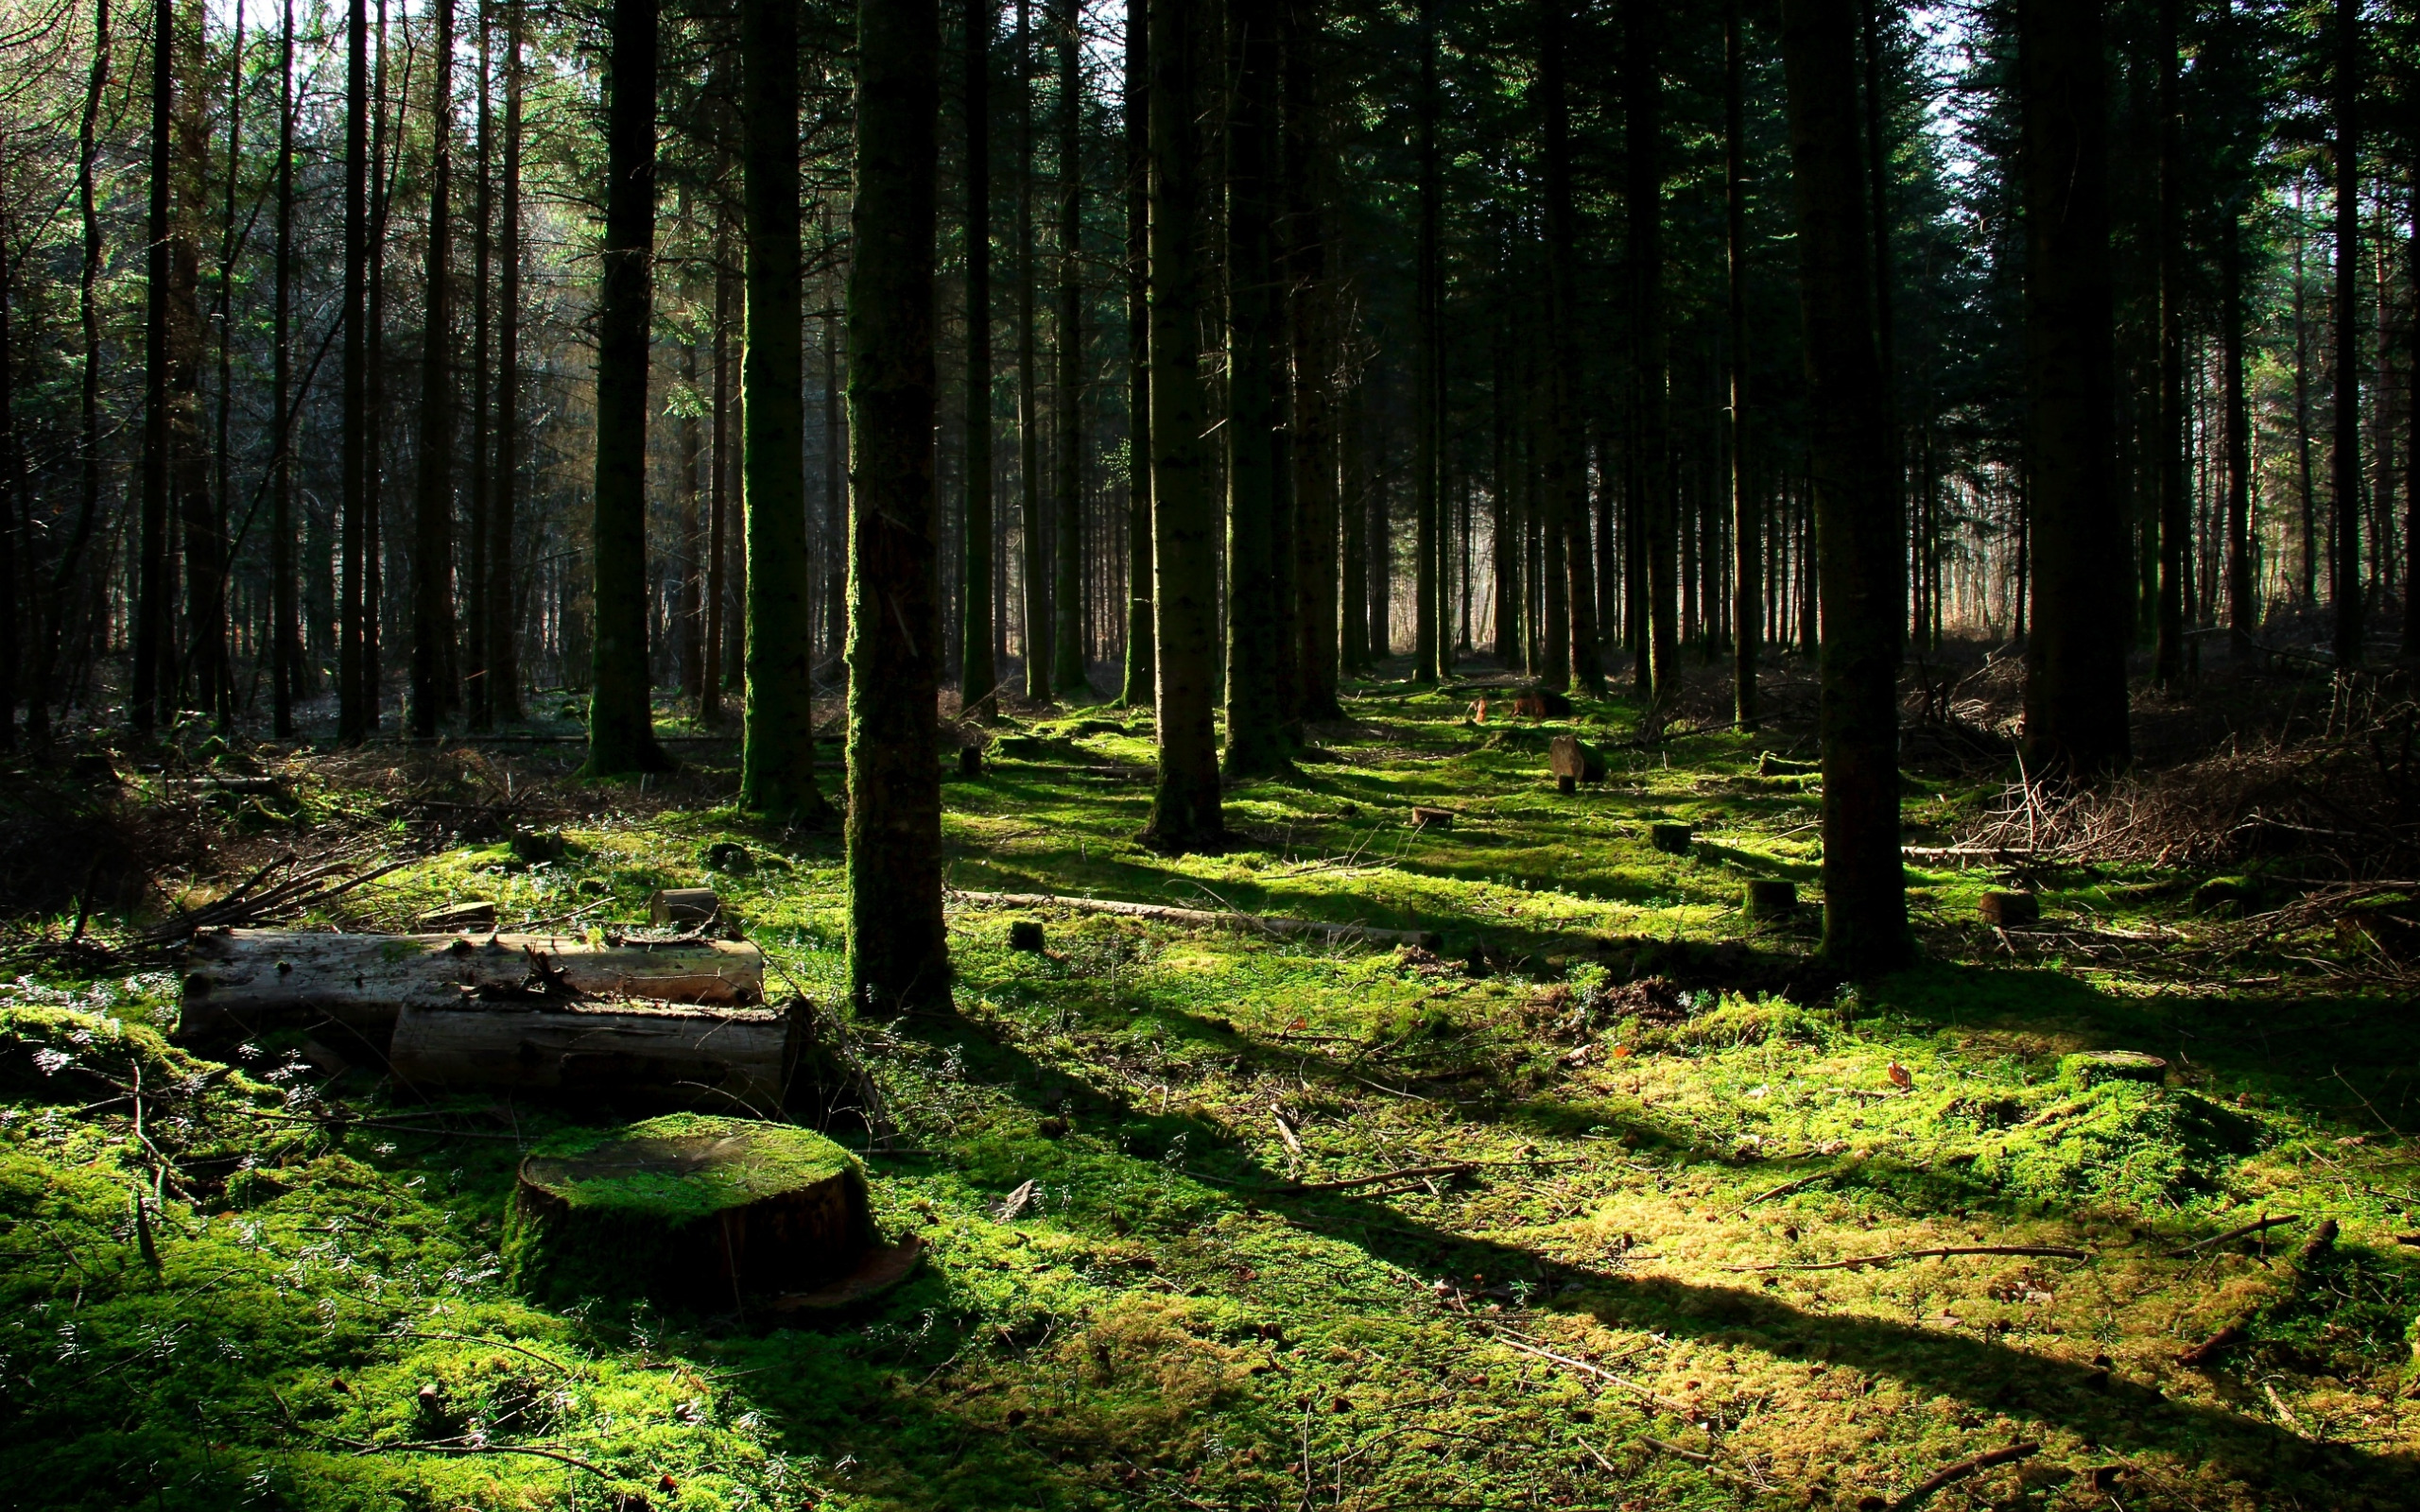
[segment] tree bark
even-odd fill
[[[648,637],[646,511],[648,354],[652,304],[659,0],[614,0],[609,43],[606,213],[597,306],[597,422],[594,496],[594,642],[589,757],[583,774],[598,777],[667,769],[671,765],[653,734]],[[793,416],[788,451],[797,454],[797,432]],[[804,537],[793,512],[790,535]],[[752,329],[751,367],[755,363],[755,332]],[[797,331],[794,303],[786,328]]]
[[[1553,356],[1548,376],[1545,490],[1547,494],[1548,632],[1546,680],[1549,686],[1567,687],[1575,679],[1592,695],[1602,696],[1604,680],[1598,650],[1598,624],[1592,578],[1585,454],[1581,432],[1577,218],[1571,184],[1568,104],[1565,95],[1565,39],[1568,0],[1542,0],[1540,84],[1544,100],[1545,214],[1548,281],[1548,316]]]
[[[1157,668],[1158,782],[1145,839],[1165,851],[1214,850],[1225,841],[1212,703],[1216,677],[1217,582],[1206,450],[1207,399],[1199,363],[1200,281],[1197,249],[1201,206],[1194,120],[1195,0],[1152,0],[1149,16],[1150,404]]]
[[[1270,242],[1270,175],[1271,118],[1278,58],[1275,7],[1268,0],[1229,0],[1226,9],[1234,72],[1223,151],[1228,180],[1225,220],[1228,321],[1227,409],[1222,422],[1228,488],[1226,724],[1222,768],[1228,780],[1267,776],[1285,768],[1289,758],[1279,700],[1273,520],[1279,455],[1272,379],[1275,277]]]
[[[277,217],[274,276],[272,512],[269,541],[272,566],[272,643],[273,731],[280,738],[293,737],[295,703],[305,694],[294,491],[295,424],[291,373],[292,287],[293,284],[294,26],[292,0],[285,0],[281,36],[280,132],[277,172]],[[223,627],[226,593],[222,585],[216,595],[216,617]],[[222,720],[232,728],[232,686],[224,695]]]
[[[1149,0],[1127,0],[1123,115],[1126,154],[1126,291],[1129,384],[1127,640],[1121,703],[1132,708],[1150,704],[1155,674],[1152,547],[1150,318],[1148,298],[1149,160]]]
[[[1057,162],[1059,202],[1055,408],[1056,514],[1053,535],[1056,578],[1053,593],[1055,644],[1050,662],[1054,694],[1089,694],[1081,607],[1084,602],[1083,551],[1084,441],[1082,408],[1085,366],[1083,324],[1082,246],[1080,0],[1061,0],[1056,20],[1059,106]]]
[[[134,731],[147,736],[155,727],[164,698],[164,664],[170,628],[168,521],[172,434],[170,368],[172,187],[175,174],[174,101],[175,0],[154,0],[151,51],[149,170],[146,250],[145,420],[142,458],[142,495],[137,535],[133,662],[128,715]]]
[[[1628,257],[1632,301],[1633,482],[1636,579],[1644,583],[1640,631],[1634,650],[1640,689],[1659,716],[1669,711],[1680,691],[1677,517],[1670,476],[1663,277],[1662,132],[1660,95],[1660,8],[1656,0],[1624,0],[1625,43],[1623,62],[1628,176]],[[1854,73],[1840,82],[1854,100]]]
[[[1896,684],[1905,630],[1905,531],[1891,474],[1887,406],[1873,322],[1873,282],[1860,190],[1855,80],[1856,0],[1783,0],[1783,43],[1802,282],[1823,607],[1820,734],[1824,782],[1822,822],[1825,955],[1845,971],[1863,975],[1896,967],[1910,954],[1900,845]]]
[[[1022,643],[1026,698],[1036,703],[1047,703],[1051,696],[1051,654],[1055,644],[1050,603],[1051,562],[1043,515],[1035,317],[1035,244],[1032,209],[1034,180],[1032,105],[1030,0],[1017,0],[1013,50],[1014,110],[1018,145],[1018,195],[1015,219],[1020,525],[1022,533],[1023,632]]]
[[[454,0],[434,0],[430,102],[431,152],[414,543],[410,560],[412,584],[411,734],[423,740],[436,736],[441,719],[457,702],[449,673],[454,657],[453,546],[455,404],[451,323],[450,216]],[[604,558],[606,425],[599,422],[599,559]],[[599,348],[599,417],[608,405],[611,335],[604,334]],[[601,580],[597,598],[600,615],[609,611]],[[608,309],[601,331],[610,333],[612,315]]]
[[[1441,673],[1439,476],[1441,441],[1442,334],[1440,330],[1442,180],[1437,134],[1439,110],[1439,0],[1420,0],[1418,16],[1421,54],[1415,121],[1417,176],[1413,362],[1415,555],[1414,683],[1434,683]]]
[[[345,99],[345,223],[340,526],[341,584],[338,610],[338,743],[359,745],[370,731],[362,669],[366,520],[370,505],[368,483],[369,374],[364,304],[369,257],[370,113],[369,21],[366,0],[349,0]]]
[[[936,583],[934,248],[936,210],[939,19],[936,0],[859,0],[854,244],[848,295],[852,531],[847,849],[850,915],[849,967],[852,996],[861,1013],[947,1006],[951,975],[942,919],[940,770],[937,758],[937,704],[942,659]]]
[[[963,488],[960,692],[962,713],[987,721],[996,716],[998,676],[994,655],[995,608],[993,593],[994,531],[993,406],[994,392],[993,346],[990,102],[994,82],[991,48],[998,22],[998,0],[965,0],[964,107],[967,131],[965,225],[967,266],[967,404]]]
[[[1289,219],[1291,381],[1290,450],[1297,524],[1297,717],[1305,722],[1339,719],[1339,512],[1333,390],[1334,346],[1326,238],[1326,180],[1322,169],[1322,43],[1329,13],[1322,0],[1289,0],[1285,74],[1285,145]]]
[[[493,250],[493,18],[488,0],[477,0],[477,26],[473,250],[473,319],[469,510],[470,558],[463,619],[467,644],[464,661],[471,728],[482,730],[493,729],[491,627],[493,619],[489,601],[492,592],[491,543],[493,408],[492,353],[493,303],[490,284]]]
[[[2335,180],[2335,339],[2332,535],[2330,545],[2330,592],[2333,602],[2333,647],[2338,667],[2357,667],[2363,659],[2364,612],[2360,542],[2362,494],[2360,423],[2359,180],[2360,44],[2360,0],[2337,0],[2333,91],[2333,161]]]
[[[233,728],[233,680],[227,621],[232,578],[226,542],[231,503],[234,272],[247,235],[237,235],[236,214],[244,113],[245,11],[239,0],[234,12],[227,96],[228,144],[221,204],[216,319],[218,363],[214,497],[209,510],[189,514],[186,524],[188,676],[195,702],[214,713],[222,735]],[[281,545],[291,508],[274,505],[269,547],[272,609],[267,661],[271,674],[273,706],[283,695],[284,661],[276,643],[284,622],[275,613],[285,563]],[[273,382],[270,429],[273,450],[284,429],[283,379]],[[290,88],[281,88],[281,144],[290,144]],[[272,727],[279,735],[291,734],[290,711]],[[271,271],[272,285],[282,285],[289,271],[282,264]],[[269,469],[273,485],[284,481],[274,449]]]
[[[520,459],[519,354],[522,245],[520,229],[524,23],[522,0],[508,0],[500,249],[500,323],[495,387],[493,490],[489,511],[486,562],[486,686],[491,722],[518,721],[523,715],[520,685],[518,590],[513,567]]]
[[[1758,670],[1764,637],[1764,551],[1761,500],[1752,482],[1747,458],[1748,369],[1746,198],[1743,80],[1744,40],[1739,0],[1726,0],[1724,18],[1724,149],[1728,408],[1726,413],[1734,575],[1734,716],[1741,729],[1754,731],[1760,722]]]
[[[2031,622],[2027,641],[2026,742],[2032,773],[2089,779],[2124,768],[2131,757],[2124,659],[2129,621],[2126,525],[2112,491],[2114,386],[2105,69],[2102,52],[2102,0],[2029,0],[2021,14],[2020,85],[2029,278],[2026,284],[2028,433],[2025,493]]]
[[[365,735],[379,729],[384,682],[384,439],[386,382],[385,313],[386,244],[394,181],[401,159],[399,140],[393,161],[389,156],[388,31],[387,0],[377,0],[371,131],[369,257],[365,331],[365,400],[367,419],[364,428],[363,595],[360,664]]]
[[[2156,19],[2158,139],[2156,235],[2158,344],[2154,429],[2159,547],[2154,679],[2162,689],[2174,689],[2185,671],[2186,587],[2191,530],[2184,331],[2184,202],[2182,129],[2177,94],[2180,64],[2177,35],[2179,0],[2159,0]]]
[[[746,260],[746,328],[743,361],[742,490],[746,535],[747,675],[740,802],[746,810],[791,824],[821,822],[829,813],[814,779],[813,625],[807,595],[811,568],[806,550],[803,295],[798,143],[798,9],[783,0],[745,0],[741,12]]]

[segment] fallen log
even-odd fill
[[[507,994],[525,989],[565,997],[638,997],[725,1007],[750,1007],[764,1002],[762,954],[747,942],[686,941],[674,945],[596,945],[574,936],[498,934],[482,938],[458,935],[377,936],[234,929],[199,931],[185,949],[180,1041],[221,1042],[276,1027],[306,1027],[333,1020],[383,1055],[402,1006],[408,1003],[451,1007],[469,990]]]
[[[1076,911],[1109,914],[1195,927],[1236,929],[1277,936],[1416,946],[1433,950],[1442,948],[1443,936],[1438,932],[1325,922],[1044,894],[960,892],[952,895],[963,902],[981,907],[1011,908],[1062,907]]]
[[[783,1109],[803,1056],[811,1048],[809,1017],[803,1009],[719,1008],[646,1001],[550,1004],[502,1003],[465,997],[454,1005],[406,1003],[393,1030],[388,1063],[398,1084],[412,1090],[475,1088],[565,1094],[771,1116]]]

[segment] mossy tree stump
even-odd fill
[[[2113,1050],[2069,1054],[2060,1060],[2058,1077],[2062,1086],[2080,1092],[2099,1084],[2113,1082],[2135,1082],[2157,1086],[2165,1080],[2169,1063],[2165,1058],[2141,1052]]]
[[[881,1246],[869,1211],[866,1179],[858,1160],[832,1141],[802,1127],[679,1113],[614,1129],[586,1129],[551,1142],[523,1161],[503,1249],[512,1282],[541,1297],[642,1296],[668,1307],[721,1312],[755,1301],[812,1298],[834,1303],[868,1294],[905,1275],[920,1246]]]

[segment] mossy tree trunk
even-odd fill
[[[596,434],[595,472],[593,688],[586,776],[600,777],[666,769],[670,765],[653,733],[648,642],[646,516],[648,344],[650,333],[655,182],[659,0],[613,0],[609,50],[606,210],[597,307]]]
[[[1268,776],[1287,765],[1288,752],[1279,700],[1277,585],[1273,552],[1278,418],[1272,370],[1276,279],[1271,252],[1270,195],[1270,119],[1279,57],[1272,0],[1228,0],[1227,22],[1235,55],[1233,97],[1226,113],[1224,154],[1228,182],[1225,221],[1229,314],[1227,404],[1223,425],[1227,488],[1227,609],[1224,774],[1230,779]]]
[[[994,655],[994,360],[992,344],[990,97],[994,82],[990,48],[998,19],[998,0],[966,0],[964,15],[964,108],[967,130],[965,226],[968,318],[962,570],[960,685],[961,706],[970,716],[988,719],[996,714],[997,672]]]
[[[804,419],[802,264],[798,150],[798,9],[781,0],[743,0],[742,85],[746,265],[742,491],[746,543],[747,668],[741,804],[750,811],[792,823],[820,822],[828,811],[814,779],[812,651],[803,431]]]
[[[1820,666],[1825,954],[1844,970],[1862,974],[1901,964],[1910,949],[1900,848],[1896,683],[1906,626],[1904,525],[1893,479],[1882,371],[1875,335],[1870,246],[1860,179],[1855,80],[1858,0],[1784,0],[1783,43],[1802,282],[1824,626]]]
[[[1165,850],[1214,850],[1224,837],[1213,711],[1217,623],[1216,568],[1206,449],[1207,398],[1199,365],[1200,279],[1196,248],[1200,215],[1193,71],[1194,10],[1188,0],[1153,0],[1149,16],[1150,270],[1150,376],[1157,677],[1158,780],[1146,839]]]
[[[859,0],[854,244],[847,300],[853,523],[850,588],[848,797],[849,965],[853,998],[861,1012],[947,1005],[950,979],[942,904],[941,801],[937,707],[942,654],[936,579],[934,278],[940,26],[937,0]]]
[[[2026,298],[2028,514],[2031,612],[2025,693],[2026,745],[2031,772],[2089,779],[2126,766],[2130,748],[2125,665],[2129,617],[2126,524],[2114,495],[2113,305],[2108,196],[2108,152],[2101,0],[2031,0],[2020,13],[2020,83],[2028,247]]]

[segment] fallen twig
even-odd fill
[[[1786,1183],[1755,1195],[1722,1216],[1726,1219],[1735,1217],[1765,1202],[1788,1195],[1832,1177],[1839,1173],[1826,1169]]]
[[[1724,1267],[1735,1274],[1777,1271],[1819,1271],[1883,1264],[1903,1260],[1969,1256],[2016,1256],[2078,1260],[2093,1258],[2084,1250],[2063,1246],[1970,1246],[1935,1247],[1856,1257],[1825,1263],[1779,1263],[1767,1264]]]
[[[1944,1487],[1988,1469],[2024,1459],[2040,1452],[2039,1442],[2026,1441],[1974,1456],[1942,1468],[1893,1503],[1893,1512],[1910,1512]]]
[[[2204,1248],[2262,1232],[2271,1228],[2300,1221],[2298,1214],[2287,1214],[2262,1218],[2250,1224],[2163,1252],[2162,1258],[2183,1258]]]
[[[1590,1363],[1540,1347],[1507,1332],[1497,1332],[1489,1335],[1509,1348],[1603,1380],[1668,1411],[1687,1415],[1692,1411],[1689,1405],[1660,1395],[1644,1384]]]

